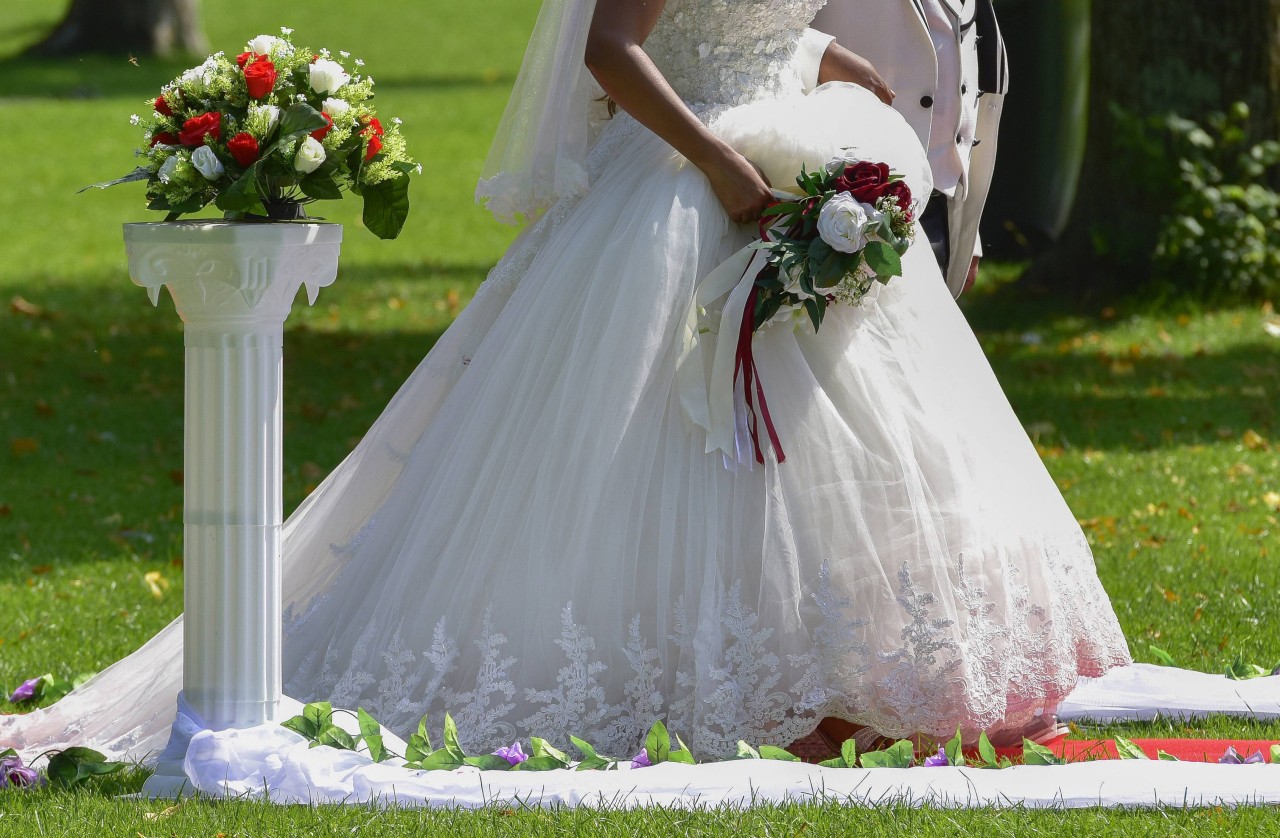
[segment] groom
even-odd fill
[[[982,250],[977,230],[994,168],[998,128],[1007,82],[1005,50],[990,0],[830,0],[805,35],[798,57],[806,80],[841,79],[856,81],[891,103],[915,130],[928,154],[935,188],[920,219],[953,295],[957,296],[973,284]]]

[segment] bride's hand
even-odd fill
[[[762,170],[754,163],[735,151],[728,149],[703,169],[724,209],[731,219],[738,223],[756,222],[766,208],[776,200],[771,190],[770,185]]]
[[[818,82],[821,84],[833,81],[850,82],[868,89],[886,104],[891,105],[896,95],[871,63],[861,56],[832,41],[823,56],[819,68]]]

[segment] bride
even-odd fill
[[[802,146],[824,161],[851,147],[876,151],[928,195],[924,153],[896,113],[841,77],[806,97],[795,47],[823,0],[546,0],[478,193],[496,215],[528,224],[461,316],[426,357],[358,447],[290,518],[285,528],[285,691],[296,698],[364,708],[402,734],[426,714],[434,730],[449,710],[465,747],[479,753],[535,734],[561,744],[578,734],[610,753],[631,754],[660,717],[702,757],[733,754],[738,739],[786,746],[828,720],[843,720],[889,737],[1042,731],[1077,680],[1129,662],[1125,643],[1080,529],[1045,471],[947,290],[928,247],[911,247],[901,276],[856,307],[829,308],[820,333],[772,325],[755,337],[755,356],[787,460],[769,449],[763,465],[716,450],[682,404],[677,373],[690,309],[702,279],[755,236],[755,220],[774,197],[752,154],[779,186],[799,173],[768,162]],[[139,751],[167,729],[178,680],[178,624],[47,711],[0,723],[0,737],[27,747],[69,735]]]

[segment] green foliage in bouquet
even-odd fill
[[[346,191],[361,196],[364,202],[363,222],[374,234],[386,240],[398,236],[408,216],[409,172],[420,169],[408,155],[397,118],[384,126],[372,107],[374,79],[357,71],[364,63],[356,59],[350,72],[347,53],[315,52],[292,44],[289,29],[281,29],[283,37],[260,35],[248,43],[244,52],[233,58],[219,52],[164,86],[155,99],[146,101],[152,115],[130,120],[144,130],[144,143],[135,153],[143,162],[126,177],[94,186],[103,187],[145,179],[149,209],[167,212],[166,221],[216,205],[229,220],[254,216],[284,219],[303,217],[298,207],[312,201],[341,199]]]

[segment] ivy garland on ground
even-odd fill
[[[571,735],[570,740],[583,757],[576,761],[543,739],[532,736],[527,754],[519,741],[489,754],[468,756],[459,744],[456,723],[445,713],[442,747],[434,748],[423,717],[408,741],[403,760],[407,770],[454,770],[468,765],[482,770],[546,771],[559,769],[588,770],[611,770],[626,762],[637,769],[667,762],[695,765],[699,762],[678,735],[673,738],[661,720],[655,722],[646,737],[643,749],[631,757],[603,756],[587,741]],[[844,742],[839,756],[819,763],[822,768],[851,768],[972,767],[998,770],[1014,765],[1008,757],[999,755],[985,733],[980,734],[976,752],[966,753],[960,731],[934,753],[917,760],[913,743],[903,739],[884,749],[859,753],[853,739]],[[380,724],[362,708],[356,711],[360,733],[354,736],[334,722],[335,711],[327,701],[305,705],[304,713],[283,722],[283,726],[300,734],[314,747],[323,745],[357,752],[362,742],[374,763],[399,757],[385,748]],[[756,747],[740,740],[735,758],[801,762],[800,758],[781,748],[768,745]],[[1022,765],[1053,766],[1067,762],[1044,745],[1023,739]],[[1138,745],[1122,737],[1114,737],[1120,759],[1149,760]],[[1260,764],[1268,761],[1260,751],[1244,757],[1230,747],[1219,762],[1225,764]],[[1280,745],[1272,745],[1269,763],[1280,765]],[[1160,750],[1158,760],[1178,761],[1177,757]]]

